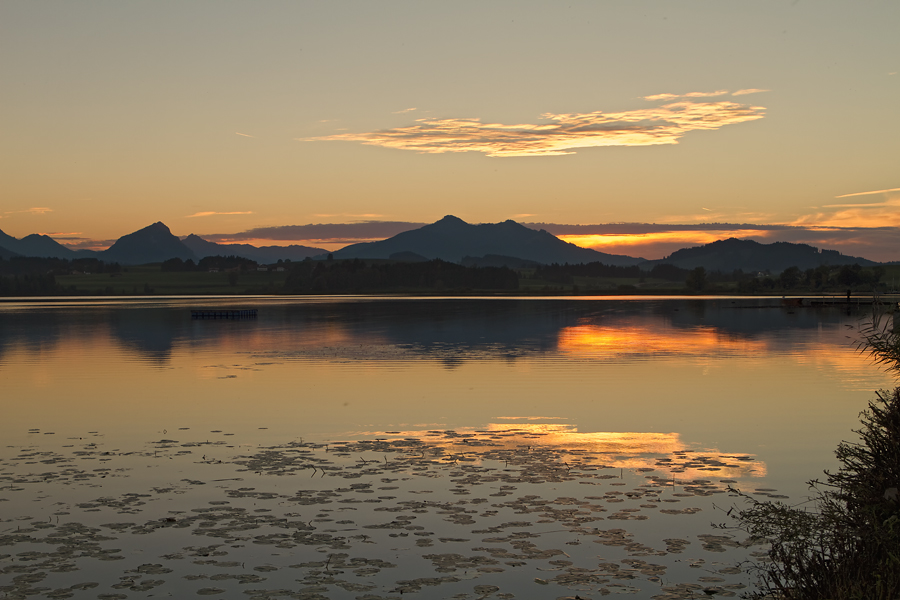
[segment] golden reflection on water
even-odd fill
[[[72,437],[100,429],[108,439],[153,439],[165,430],[222,431],[264,439],[339,439],[354,431],[491,430],[517,428],[536,444],[561,443],[577,451],[596,453],[624,468],[689,469],[692,477],[770,476],[804,482],[829,467],[835,445],[848,435],[872,390],[889,386],[892,380],[857,353],[840,321],[824,322],[827,313],[802,313],[806,325],[794,328],[780,306],[766,312],[753,310],[668,310],[567,317],[571,302],[561,310],[468,312],[406,317],[405,309],[385,314],[308,314],[305,308],[247,322],[192,322],[180,308],[145,312],[136,308],[115,310],[95,316],[50,320],[48,310],[11,333],[16,318],[0,313],[0,375],[3,379],[0,437],[12,443],[35,441],[30,428]],[[716,459],[724,465],[690,464],[690,450],[716,456],[760,456],[760,460]],[[659,456],[679,458],[677,466],[657,464]],[[765,328],[782,317],[778,328]]]
[[[579,432],[574,426],[554,423],[526,423],[513,425],[492,423],[481,429],[460,428],[450,432],[416,430],[380,432],[358,432],[355,436],[384,439],[423,439],[431,446],[441,448],[452,456],[465,457],[469,455],[477,456],[476,447],[486,442],[493,448],[527,453],[534,448],[549,448],[582,460],[595,460],[605,468],[624,469],[645,472],[664,473],[670,478],[687,479],[724,478],[733,479],[766,477],[767,471],[765,463],[746,453],[722,453],[715,449],[703,449],[691,448],[682,441],[679,433],[631,432]]]
[[[761,354],[770,350],[768,340],[743,338],[725,334],[714,328],[707,327],[673,330],[662,326],[652,327],[635,325],[625,326],[605,326],[590,324],[585,324],[564,328],[559,335],[559,351],[578,355],[592,353],[619,355],[652,354],[658,355],[675,353],[685,356],[704,356],[727,353]]]

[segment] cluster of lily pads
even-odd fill
[[[214,596],[256,599],[399,599],[415,593],[424,598],[596,598],[612,594],[634,594],[659,600],[734,596],[753,582],[740,563],[761,553],[747,542],[711,528],[717,506],[728,507],[728,487],[748,482],[752,456],[682,451],[649,457],[652,467],[626,468],[618,455],[543,441],[540,434],[512,429],[474,432],[434,431],[324,444],[300,440],[272,446],[243,445],[217,431],[211,441],[184,430],[185,441],[163,438],[134,449],[110,448],[99,433],[55,448],[45,443],[3,448],[0,467],[0,598],[99,598]],[[752,494],[782,498],[774,489],[743,487]]]

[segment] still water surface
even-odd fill
[[[535,589],[549,597],[636,593],[644,597],[686,597],[703,586],[728,596],[753,580],[727,570],[753,549],[723,561],[708,524],[726,520],[713,505],[730,506],[726,485],[800,502],[807,493],[805,482],[832,467],[835,444],[850,437],[872,392],[894,382],[857,351],[853,330],[865,313],[839,308],[785,308],[777,298],[430,299],[362,298],[86,300],[62,303],[10,302],[0,305],[0,376],[2,383],[0,536],[34,523],[92,527],[114,541],[123,565],[48,552],[41,527],[0,546],[0,584],[22,576],[6,593],[40,587],[48,597],[97,597],[115,588],[129,594],[228,594],[237,590],[252,597],[399,597],[400,591],[427,597],[534,597]],[[245,305],[260,309],[257,319],[232,321],[191,320],[190,308]],[[377,494],[350,519],[332,519],[330,511],[365,490]],[[265,537],[291,521],[291,515],[322,534],[293,533],[292,543]],[[198,506],[226,507],[203,522],[185,520]],[[149,535],[148,522],[173,523],[187,532]],[[282,523],[246,520],[255,511],[273,511]],[[203,558],[212,541],[230,561]],[[573,505],[590,518],[560,513]],[[371,562],[392,554],[393,568]],[[387,524],[400,509],[416,513]],[[215,529],[227,517],[243,525]],[[421,497],[444,505],[430,512]],[[152,575],[154,563],[170,575]],[[539,537],[538,548],[520,542]],[[265,543],[265,560],[253,549]]]

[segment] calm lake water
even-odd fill
[[[711,298],[431,299],[363,298],[92,299],[64,302],[8,302],[0,304],[0,371],[3,415],[0,426],[0,593],[93,598],[203,595],[262,598],[399,598],[402,593],[424,598],[598,597],[607,593],[685,599],[705,588],[725,597],[743,592],[754,580],[733,565],[761,549],[739,547],[741,536],[709,526],[727,521],[728,486],[794,503],[808,495],[805,482],[834,467],[833,448],[859,425],[857,416],[877,389],[892,387],[895,381],[857,351],[854,328],[867,309],[782,307],[780,299]],[[259,308],[259,318],[229,321],[192,320],[190,309],[209,306]]]

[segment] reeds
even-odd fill
[[[880,392],[861,415],[862,428],[855,431],[861,437],[859,442],[842,442],[835,451],[841,465],[836,473],[825,472],[826,482],[809,482],[816,495],[808,504],[793,506],[771,501],[761,502],[736,490],[751,506],[734,514],[741,528],[754,539],[769,543],[767,559],[754,566],[760,577],[760,589],[751,598],[776,598],[786,600],[826,599],[831,600],[897,600],[900,596],[900,502],[897,497],[900,486],[900,387],[890,392]],[[889,355],[880,349],[871,351],[881,357]]]

